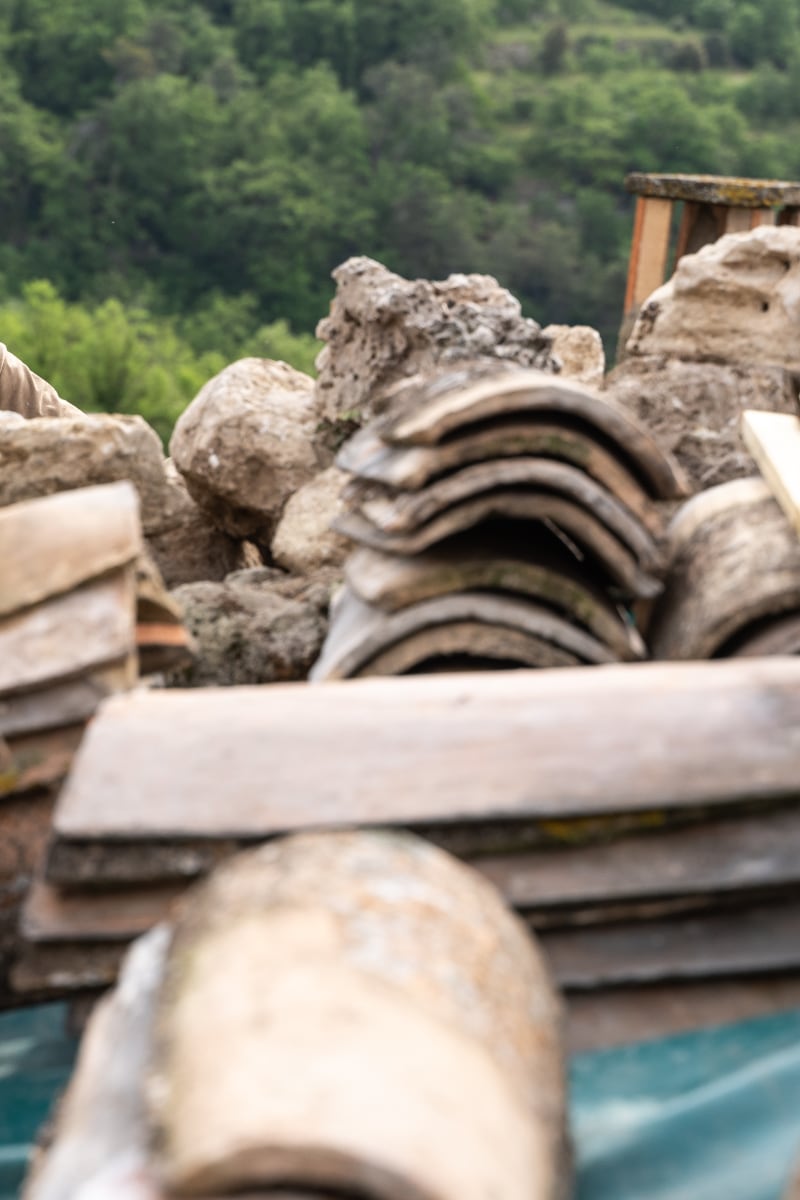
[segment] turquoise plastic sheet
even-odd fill
[[[780,1200],[795,1160],[800,1157],[800,1015],[797,1011],[670,1039],[585,1055],[574,1059],[571,1072],[571,1116],[578,1172],[578,1200]]]
[[[577,1170],[577,1200],[780,1200],[795,1157],[800,1155],[800,1011],[665,1040],[578,1056],[571,1066],[571,1114]],[[66,1032],[64,1005],[51,1005],[0,1015],[0,1200],[17,1197],[33,1139],[70,1073],[78,1045]]]

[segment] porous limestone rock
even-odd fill
[[[695,491],[755,473],[756,467],[742,440],[740,432],[741,416],[745,409],[796,412],[796,393],[790,373],[781,367],[756,364],[703,362],[677,359],[659,355],[627,357],[606,379],[606,389],[613,398],[630,409],[658,440],[664,450],[672,453],[684,469]]]
[[[350,542],[331,529],[332,520],[343,511],[342,489],[350,476],[333,465],[306,484],[289,499],[277,528],[271,549],[272,557],[278,565],[291,572],[308,575],[326,567],[337,567],[343,564],[351,546]]]
[[[626,355],[662,355],[683,360],[775,365],[800,371],[800,228],[789,226],[761,226],[747,233],[728,235],[703,247],[698,253],[681,257],[673,277],[650,296],[641,309],[626,348]]]
[[[558,370],[550,349],[550,340],[535,321],[522,317],[520,303],[491,276],[456,274],[443,281],[406,280],[370,258],[350,258],[332,273],[338,287],[329,315],[317,326],[317,336],[326,343],[317,360],[317,387],[325,420],[334,423],[355,414],[362,423],[380,411],[380,394],[407,377],[427,371],[438,363],[465,359],[496,358],[546,370]]]
[[[193,501],[183,480],[171,460],[166,459],[166,473],[169,501],[166,507],[171,516],[163,528],[148,539],[149,548],[169,588],[200,581],[222,581],[228,574],[245,567],[262,565],[261,557],[255,547],[234,538],[217,528],[206,513]]]
[[[155,1053],[148,1091],[160,1175],[171,1195],[245,1194],[284,1185],[384,1200],[556,1200],[569,1192],[566,1156],[564,1065],[560,1039],[560,1007],[538,947],[489,882],[436,847],[404,833],[348,832],[307,834],[279,840],[232,859],[188,895],[177,919],[156,1019]]]
[[[206,383],[177,422],[170,444],[171,455],[193,498],[219,528],[235,538],[248,538],[267,548],[288,497],[330,463],[330,454],[323,450],[318,435],[319,416],[313,380],[285,363],[248,357],[232,364]]]
[[[172,686],[223,686],[304,680],[320,652],[328,627],[327,614],[331,585],[325,581],[293,579],[270,567],[236,571],[223,582],[200,582],[179,587],[172,593],[183,609],[185,626],[193,637],[196,659],[191,667],[171,675],[169,681]]]
[[[135,485],[140,497],[142,525],[147,536],[168,528],[173,519],[172,500],[167,484],[164,456],[158,436],[142,417],[87,413],[79,417],[23,420],[8,416],[0,423],[0,506],[76,488],[127,479]]]
[[[572,326],[552,324],[543,329],[543,335],[550,338],[552,342],[552,353],[560,362],[562,375],[568,378],[574,379],[589,387],[598,388],[602,386],[605,370],[605,353],[601,337],[597,330],[588,326]]]

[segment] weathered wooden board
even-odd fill
[[[527,370],[507,372],[475,382],[470,379],[470,369],[446,368],[419,384],[403,390],[394,408],[376,422],[376,431],[382,439],[390,443],[431,445],[480,422],[491,419],[533,413],[563,413],[593,426],[621,449],[628,464],[654,498],[675,499],[687,494],[688,490],[679,467],[624,408],[578,384],[542,372]]]
[[[800,812],[792,808],[767,814],[707,822],[686,828],[662,829],[646,835],[629,835],[607,843],[472,858],[470,863],[496,885],[508,903],[524,913],[535,914],[536,926],[607,920],[610,913],[636,918],[669,910],[664,901],[688,901],[687,908],[714,907],[721,899],[740,901],[772,891],[786,892],[800,884]],[[131,939],[165,918],[184,885],[179,882],[110,888],[60,889],[37,878],[26,896],[21,925],[23,936],[32,941]],[[212,864],[202,864],[202,874]]]
[[[455,505],[464,503],[500,489],[530,490],[533,494],[552,493],[587,509],[631,551],[644,569],[656,573],[664,569],[664,558],[652,536],[637,518],[606,489],[582,471],[568,464],[540,458],[514,458],[493,460],[466,467],[435,481],[417,492],[403,492],[364,499],[355,506],[380,532],[391,534],[413,533]]]
[[[100,668],[76,679],[22,693],[0,699],[0,737],[11,737],[84,722],[94,713],[102,700],[115,693],[132,687],[136,679],[136,659],[131,655],[118,664],[105,668]]]
[[[730,980],[716,979],[710,982],[692,982],[608,989],[568,994],[566,1030],[568,1051],[573,1054],[656,1039],[694,1030],[715,1028],[800,1007],[800,974]]]
[[[772,616],[800,610],[800,542],[774,499],[769,494],[756,502],[721,508],[712,518],[700,524],[688,540],[681,535],[663,593],[654,607],[647,637],[654,657],[665,659],[697,659],[727,653],[726,646],[753,624]]]
[[[84,733],[84,723],[0,740],[0,799],[55,783],[64,778],[69,770]]]
[[[796,532],[800,537],[800,420],[797,416],[772,412],[746,411],[742,419],[742,429],[744,440],[777,501]]]
[[[71,592],[46,601],[20,614],[0,620],[0,695],[5,696],[68,678],[124,658],[135,650],[135,597],[133,568],[128,566],[78,587]]]
[[[93,578],[132,562],[141,548],[142,536],[139,521],[139,500],[133,484],[122,482],[79,489],[16,504],[0,510],[0,617],[4,617],[68,591]]]
[[[617,661],[614,653],[590,634],[565,620],[552,610],[525,600],[479,592],[452,593],[419,603],[390,614],[366,604],[346,587],[338,593],[332,608],[330,629],[319,659],[312,670],[310,678],[317,681],[349,678],[356,674],[377,656],[408,637],[427,630],[464,622],[477,622],[490,627],[505,628],[553,645],[555,651],[564,650],[568,657],[561,665],[574,665],[576,660],[588,663],[606,663]]]
[[[30,942],[128,942],[168,917],[172,906],[184,889],[178,884],[138,887],[122,887],[80,892],[57,889],[38,877],[31,886],[23,904],[20,926],[22,936]]]
[[[385,553],[413,556],[440,544],[455,535],[494,520],[512,521],[520,525],[518,539],[521,553],[535,557],[536,542],[542,539],[548,545],[553,527],[563,534],[578,556],[588,560],[590,572],[598,573],[625,595],[648,598],[658,595],[662,586],[660,580],[643,569],[631,551],[592,513],[581,506],[552,494],[503,489],[455,505],[412,533],[390,535],[377,530],[371,522],[356,512],[343,513],[334,520],[333,528],[355,542]]]
[[[800,901],[785,901],[746,908],[724,909],[717,912],[657,920],[538,931],[539,941],[558,986],[569,992],[683,981],[741,978],[800,971]],[[11,971],[12,988],[19,993],[67,992],[114,983],[127,943],[117,940],[25,943]]]
[[[547,672],[504,672],[226,689],[145,691],[111,698],[94,717],[59,802],[54,824],[57,839],[101,844],[132,838],[156,843],[173,838],[252,838],[295,829],[366,824],[420,826],[493,820],[537,820],[721,806],[800,797],[800,661],[776,658],[690,664],[641,664]]]
[[[663,921],[651,921],[540,932],[539,940],[559,985],[570,990],[694,979],[730,978],[800,970],[800,901],[785,901]]]
[[[524,854],[487,857],[475,860],[474,865],[492,880],[511,904],[522,911],[588,907],[592,905],[706,894],[714,897],[741,891],[800,886],[800,809],[792,807],[783,811],[712,821],[688,827],[629,836],[601,845],[533,851]]]
[[[71,992],[110,986],[115,982],[127,947],[125,942],[62,943],[46,944],[24,943],[10,971],[11,988],[18,994],[38,996],[64,996]]]
[[[383,442],[370,425],[360,431],[343,446],[337,458],[338,465],[361,480],[374,482],[390,488],[417,491],[441,476],[477,462],[531,455],[564,461],[581,469],[625,504],[656,537],[664,531],[661,516],[642,486],[617,454],[601,442],[603,435],[568,418],[555,422],[533,414],[521,421],[500,419],[435,446],[392,446]]]
[[[594,586],[587,572],[576,569],[577,562],[554,537],[554,549],[545,549],[526,559],[513,540],[496,533],[483,539],[468,536],[412,558],[385,554],[360,546],[349,555],[344,572],[349,586],[364,602],[389,612],[456,591],[481,590],[523,596],[554,609],[607,644],[623,660],[642,659],[647,651],[637,630],[611,602],[606,593]]]

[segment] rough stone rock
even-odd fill
[[[695,489],[700,490],[736,478],[752,475],[757,469],[740,435],[741,414],[746,409],[764,409],[782,412],[796,412],[796,394],[790,374],[782,368],[773,366],[687,361],[655,355],[627,357],[607,378],[606,387],[609,394],[632,411],[649,429],[663,447],[677,458]]]
[[[671,280],[654,292],[643,306],[626,347],[627,355],[664,355],[684,360],[706,360],[782,366],[791,370],[800,370],[800,228],[789,226],[763,226],[745,234],[728,235],[681,259]]]
[[[171,460],[166,459],[166,476],[169,499],[165,509],[172,515],[165,527],[148,539],[149,548],[169,588],[199,581],[221,581],[229,574],[244,567],[262,565],[261,557],[256,548],[217,529],[208,516],[192,499],[184,482]]]
[[[558,370],[550,350],[550,340],[535,321],[522,317],[520,303],[490,275],[453,275],[444,281],[406,280],[368,257],[350,258],[332,273],[338,287],[329,316],[319,323],[316,334],[326,343],[317,360],[318,374],[317,387],[325,419],[334,424],[355,413],[364,422],[380,411],[380,394],[405,378],[428,370],[439,363],[464,359],[497,358],[546,370]]]
[[[236,538],[247,538],[267,548],[287,499],[331,461],[331,455],[323,450],[318,436],[319,416],[313,380],[285,363],[248,357],[230,365],[206,384],[178,420],[169,446],[175,465],[184,478],[192,496],[217,527]]]
[[[173,595],[183,608],[185,625],[194,639],[196,660],[193,666],[170,676],[171,686],[235,685],[293,681],[305,679],[319,654],[327,631],[327,612],[332,584],[324,581],[293,579],[270,567],[234,572],[223,583],[203,582],[185,585],[174,590]]]
[[[605,354],[601,337],[597,330],[588,326],[569,326],[552,324],[543,329],[543,335],[552,339],[552,354],[560,361],[562,375],[576,380],[589,387],[601,388],[605,372]]]
[[[164,455],[157,434],[140,416],[89,414],[81,417],[25,420],[7,419],[0,422],[0,506],[76,488],[127,479],[135,485],[140,497],[142,524],[146,535],[157,534],[173,521],[172,502],[167,484]]]
[[[337,567],[343,564],[351,546],[350,542],[331,529],[332,520],[343,512],[342,489],[350,476],[334,466],[329,468],[305,485],[289,499],[277,528],[271,549],[273,559],[278,565],[291,572],[308,575],[326,567]]]
[[[183,1195],[237,1194],[289,1183],[381,1200],[486,1200],[553,1200],[567,1194],[564,1067],[560,1039],[560,1007],[538,948],[486,879],[440,850],[411,835],[359,832],[308,834],[280,840],[234,858],[188,896],[177,918],[156,1020],[155,1054],[148,1088],[160,1173],[168,1191]]]

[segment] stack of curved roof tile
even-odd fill
[[[654,657],[681,660],[738,656],[757,656],[800,653],[800,540],[763,478],[755,477],[725,483],[697,495],[679,510],[669,528],[667,542],[669,568],[666,586],[654,610],[648,637]]]
[[[679,498],[686,490],[678,468],[631,415],[611,401],[571,381],[531,370],[457,366],[409,383],[392,401],[387,412],[358,434],[340,451],[339,465],[354,476],[345,492],[350,507],[335,526],[358,545],[346,565],[346,582],[334,606],[330,634],[312,677],[322,679],[471,667],[549,667],[637,660],[646,656],[644,643],[625,611],[633,602],[658,595],[665,564],[659,541],[664,530],[655,501]]]

